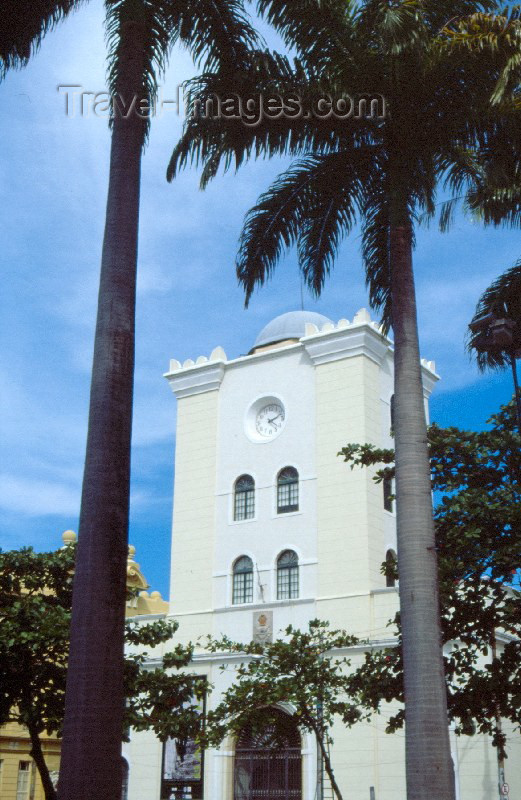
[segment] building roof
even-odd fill
[[[305,329],[306,323],[314,323],[319,329],[326,323],[332,322],[325,316],[316,312],[302,310],[288,312],[278,316],[272,320],[261,330],[256,339],[253,349],[275,343],[287,340],[298,340],[305,335]]]

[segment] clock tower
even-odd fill
[[[337,453],[348,442],[370,442],[380,446],[393,446],[390,434],[393,385],[393,354],[391,342],[364,309],[351,320],[333,321],[315,312],[297,311],[281,315],[264,326],[248,355],[229,359],[219,346],[210,355],[181,363],[172,360],[166,378],[177,399],[177,418],[170,613],[180,622],[178,634],[187,642],[209,634],[239,641],[277,637],[288,624],[305,629],[309,620],[317,617],[375,643],[389,638],[387,623],[397,608],[397,591],[381,573],[382,561],[396,550],[395,518],[392,503],[384,497],[382,485],[373,483],[371,470],[350,470]],[[190,786],[191,796],[230,800],[234,797],[234,750],[227,748],[205,754],[205,786]],[[314,743],[306,738],[302,752],[301,800],[313,800],[317,785],[317,758]],[[205,674],[218,690],[231,678],[219,670],[220,663],[201,652],[195,656],[194,668]],[[367,795],[369,785],[378,785],[378,774],[368,776],[366,769],[343,775],[342,758],[336,758],[338,776]],[[350,736],[351,750],[374,745],[370,729]],[[437,379],[432,363],[422,362],[426,401]]]
[[[333,321],[315,312],[296,311],[281,315],[264,326],[248,354],[229,360],[222,348],[181,364],[173,359],[165,376],[177,399],[175,476],[170,598],[170,615],[180,621],[176,641],[195,641],[208,635],[240,641],[268,641],[281,636],[288,624],[304,629],[311,618],[325,620],[364,641],[348,655],[355,664],[363,659],[365,649],[397,645],[388,623],[398,609],[397,586],[381,572],[382,562],[396,558],[396,531],[392,486],[374,482],[371,469],[350,469],[337,453],[347,443],[371,443],[379,447],[392,447],[393,344],[363,308],[350,320]],[[273,788],[252,755],[256,751],[248,731],[217,749],[178,760],[174,744],[163,747],[150,733],[135,735],[129,747],[130,773],[129,800],[181,798],[196,800],[288,800],[329,800],[330,788],[323,779],[315,744],[293,721],[286,752],[281,753],[286,785]],[[387,735],[385,713],[347,730],[341,723],[334,730],[333,767],[345,796],[381,800],[397,800],[405,796],[403,735]],[[464,745],[466,774],[461,777],[472,797],[481,797],[486,774],[494,775],[495,754],[489,743],[477,736],[475,745]],[[201,648],[194,654],[193,671],[207,676],[214,689],[206,702],[212,706],[231,681],[238,656],[209,654]],[[425,407],[437,379],[433,362],[422,360]],[[452,733],[453,755],[459,796],[460,771],[456,741]],[[292,708],[273,710],[291,716]],[[492,792],[493,779],[486,784]]]
[[[314,617],[330,620],[333,625],[352,629],[361,637],[384,634],[389,611],[376,592],[386,593],[386,580],[380,571],[387,552],[396,550],[393,503],[384,503],[382,485],[373,483],[371,470],[349,470],[337,453],[348,442],[371,442],[378,446],[392,446],[390,408],[393,385],[392,344],[364,309],[351,320],[343,319],[336,323],[314,312],[296,311],[279,316],[262,330],[248,355],[229,360],[220,347],[209,356],[180,364],[174,360],[166,377],[178,400],[171,586],[171,612],[180,619],[182,635],[192,639],[202,634],[226,634],[239,641],[251,638],[256,610],[271,611],[274,632],[292,623],[301,626]],[[297,555],[298,585],[292,597],[283,599],[277,589],[277,559],[287,550]],[[248,594],[234,594],[234,567],[241,558],[249,559],[241,568],[251,567]],[[437,379],[431,363],[422,362],[426,399]],[[284,505],[284,496],[293,493],[293,500]]]

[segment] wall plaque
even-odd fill
[[[253,618],[253,641],[261,644],[272,643],[273,639],[273,611],[269,610],[254,611]]]

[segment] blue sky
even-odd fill
[[[4,550],[32,544],[38,550],[58,548],[63,530],[77,527],[86,432],[89,384],[106,195],[110,139],[106,119],[93,116],[66,117],[64,96],[56,90],[58,85],[79,84],[87,91],[102,91],[106,85],[102,0],[93,0],[45,39],[41,50],[26,69],[10,74],[0,86],[0,210],[2,237],[0,260],[4,281],[0,310],[0,426],[1,432],[0,545]],[[166,182],[165,169],[181,128],[182,117],[167,109],[152,121],[151,139],[144,158],[141,203],[130,541],[137,547],[137,558],[152,587],[167,596],[176,401],[162,377],[170,358],[195,358],[221,344],[231,358],[248,351],[262,326],[277,314],[300,307],[300,286],[294,253],[283,260],[272,282],[255,295],[248,311],[236,282],[234,260],[242,218],[262,190],[287,162],[276,160],[248,164],[237,174],[220,175],[204,193],[199,190],[196,170],[184,172],[172,185]],[[442,379],[431,401],[431,417],[441,424],[478,428],[512,394],[509,374],[480,376],[464,352],[464,333],[480,293],[499,274],[520,258],[521,244],[519,231],[487,230],[460,215],[450,233],[441,235],[435,225],[419,231],[415,256],[422,355],[435,360]],[[335,319],[350,317],[367,302],[357,235],[343,245],[336,268],[318,302],[307,294],[305,306]],[[177,49],[162,87],[164,98],[175,98],[177,84],[194,73],[189,57]]]

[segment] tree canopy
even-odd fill
[[[0,553],[0,725],[15,721],[28,729],[31,739],[33,757],[41,776],[47,800],[52,800],[55,795],[38,739],[42,733],[60,736],[63,721],[65,686],[68,657],[75,547],[70,546],[54,552],[36,553],[30,548]],[[193,647],[179,645],[162,656],[161,664],[152,668],[147,663],[151,648],[171,640],[179,624],[162,620],[144,623],[132,618],[126,622],[126,641],[132,651],[125,657],[125,683],[126,709],[122,740],[130,726],[137,730],[152,729],[162,741],[171,736],[183,740],[196,735],[200,726],[200,710],[196,702],[205,692],[205,682],[188,673],[178,671],[190,663]]]
[[[304,280],[314,294],[319,295],[338,254],[341,241],[360,223],[363,257],[371,305],[382,312],[384,326],[394,328],[394,355],[397,536],[401,557],[400,594],[406,723],[406,776],[408,800],[454,800],[454,779],[447,725],[447,702],[441,651],[437,567],[421,374],[413,266],[414,228],[420,216],[435,216],[438,188],[443,187],[452,199],[478,191],[490,159],[480,153],[505,139],[518,163],[521,120],[517,95],[521,70],[521,26],[518,13],[493,2],[422,0],[299,0],[260,0],[259,11],[277,31],[294,58],[263,50],[252,53],[247,71],[203,74],[191,84],[193,108],[206,108],[208,98],[238,96],[265,106],[253,122],[240,113],[232,121],[223,113],[192,113],[169,163],[168,178],[192,162],[201,163],[203,186],[223,167],[240,166],[247,158],[289,155],[296,159],[266,190],[245,217],[237,261],[237,274],[248,302],[254,290],[270,279],[285,250],[295,246]],[[356,99],[376,94],[385,99],[385,113],[363,113]],[[266,113],[266,98],[274,99],[273,113]]]
[[[329,623],[315,619],[309,622],[308,631],[302,631],[290,625],[285,629],[285,636],[270,643],[236,643],[226,637],[216,640],[209,640],[208,648],[215,653],[231,653],[244,655],[244,661],[236,665],[223,665],[222,669],[235,669],[233,684],[223,695],[217,707],[208,712],[205,735],[210,743],[218,745],[227,734],[239,734],[245,727],[261,733],[266,732],[269,709],[279,704],[287,704],[293,711],[300,728],[314,735],[333,790],[338,800],[343,798],[335,778],[329,747],[332,742],[331,729],[335,716],[350,726],[362,717],[362,712],[349,695],[349,680],[346,670],[350,663],[343,651],[357,642],[356,638],[341,630],[329,630]],[[274,716],[272,722],[272,745],[276,747],[279,734],[283,736],[284,732],[277,729],[278,716]]]
[[[449,715],[457,724],[457,731],[468,733],[474,730],[492,734],[494,743],[504,757],[505,736],[497,722],[498,715],[521,727],[521,605],[520,579],[521,561],[521,461],[520,438],[515,428],[514,406],[512,402],[490,418],[490,429],[478,432],[431,426],[429,432],[432,484],[437,500],[435,509],[436,541],[439,562],[442,635],[446,646],[445,667],[447,681]],[[402,655],[399,647],[388,651],[367,653],[364,664],[353,679],[352,690],[359,693],[359,700],[378,710],[384,701],[403,700]],[[374,479],[392,478],[394,473],[394,453],[368,444],[343,447],[341,454],[352,467],[379,467]],[[394,730],[404,724],[401,710],[389,721],[389,729]],[[393,623],[400,630],[399,614]]]

